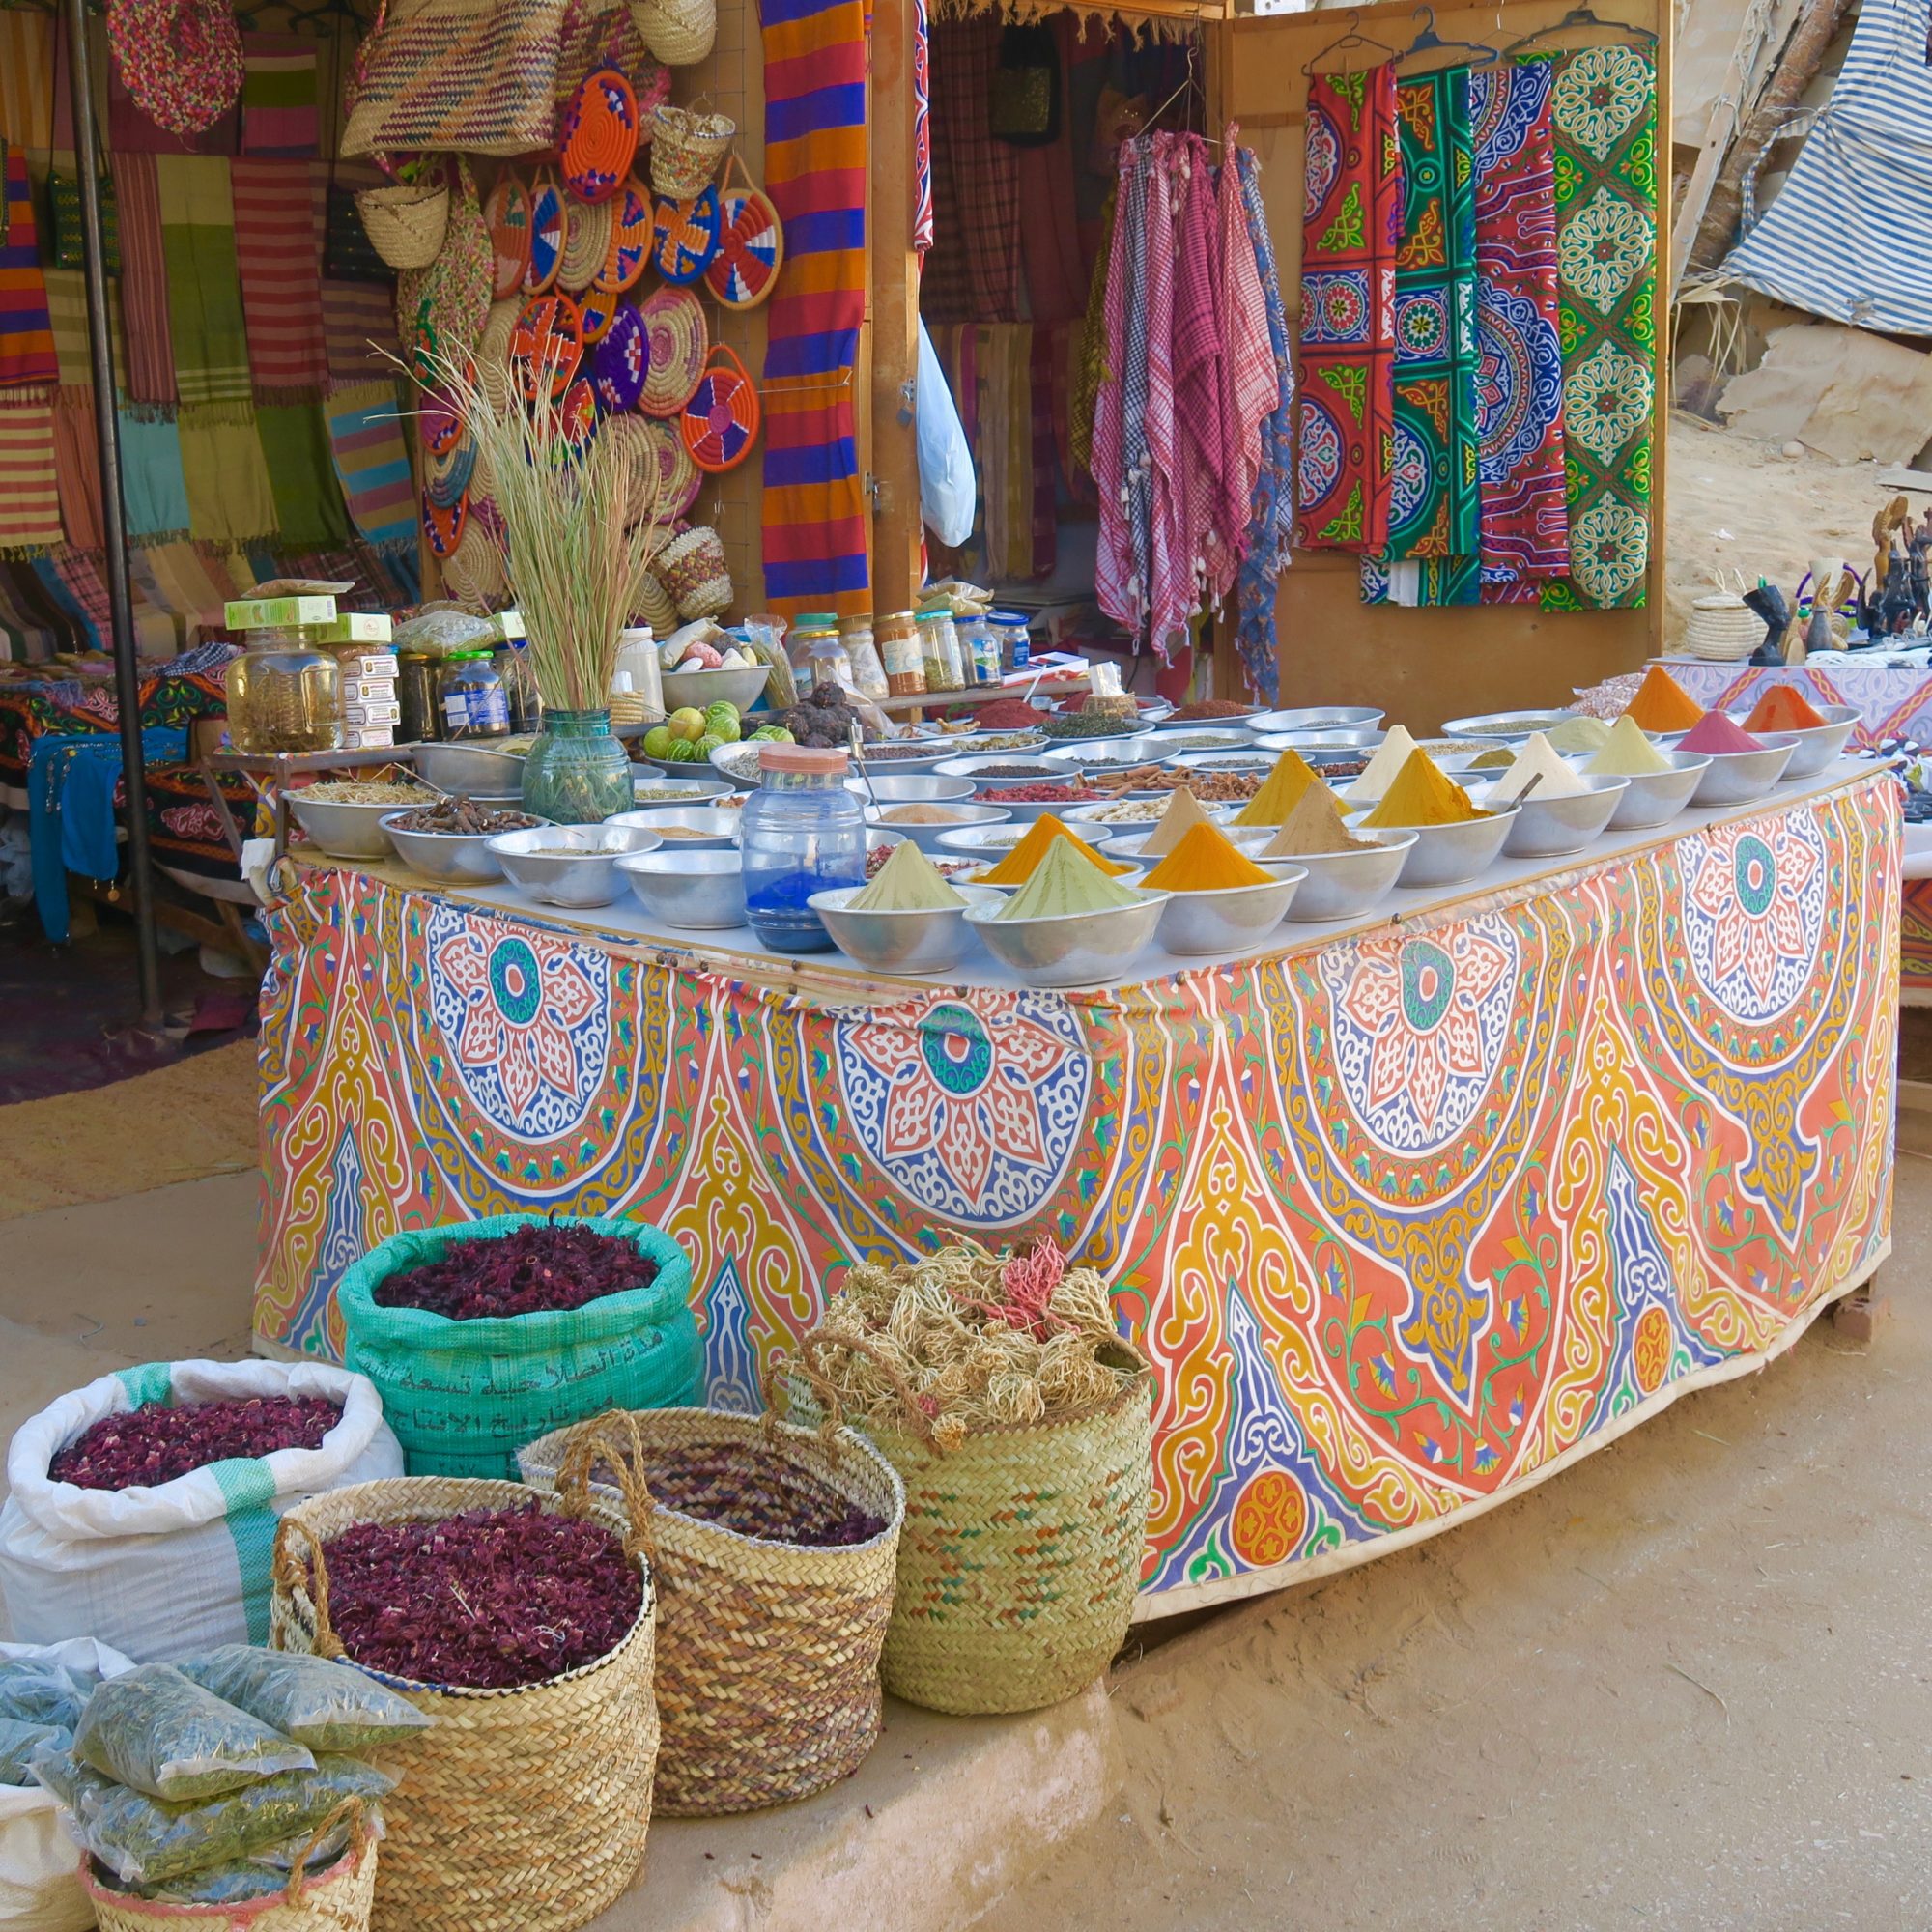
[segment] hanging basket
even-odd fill
[[[657,1615],[644,1538],[619,1512],[588,1493],[588,1460],[564,1469],[554,1494],[535,1498],[542,1512],[590,1519],[617,1535],[644,1577],[639,1618],[615,1648],[589,1664],[539,1684],[500,1690],[439,1687],[369,1671],[439,1722],[384,1753],[401,1781],[383,1805],[389,1833],[377,1877],[374,1932],[574,1932],[617,1898],[634,1878],[645,1851],[659,1727],[652,1688]],[[356,1524],[437,1520],[469,1510],[521,1508],[534,1493],[522,1484],[483,1479],[396,1478],[331,1492],[290,1509],[277,1531],[272,1567],[270,1643],[279,1650],[340,1658],[344,1651],[330,1621],[326,1546]],[[620,1445],[609,1451],[620,1488],[632,1487]]]
[[[648,370],[638,407],[646,414],[668,418],[676,415],[690,400],[703,375],[709,345],[707,324],[700,299],[689,289],[659,288],[641,304],[639,311],[648,338]]]
[[[662,280],[675,286],[695,283],[701,277],[718,251],[721,213],[717,187],[708,185],[696,197],[686,201],[659,200],[655,206],[652,261]]]
[[[711,360],[679,418],[681,440],[696,469],[709,474],[723,474],[746,460],[760,431],[761,408],[758,391],[735,351],[722,342],[711,350]]]
[[[735,124],[726,116],[693,111],[666,103],[654,110],[649,169],[652,187],[659,196],[678,201],[692,200],[713,182],[736,133]]]
[[[600,290],[613,294],[624,293],[638,282],[649,259],[654,231],[654,208],[651,198],[634,177],[626,182],[615,200],[610,252],[595,284]]]
[[[697,525],[670,541],[649,566],[676,606],[678,616],[686,621],[721,615],[728,610],[735,596],[722,541],[715,528]]]
[[[359,190],[355,195],[356,208],[372,246],[386,264],[396,270],[425,269],[436,260],[443,245],[449,216],[449,188],[441,179],[429,183],[398,184]]]
[[[586,76],[574,93],[561,117],[558,141],[563,181],[571,193],[582,204],[604,204],[615,195],[629,173],[640,139],[639,104],[628,79],[614,68],[604,68]]]
[[[705,286],[721,305],[735,310],[753,310],[772,296],[784,258],[783,227],[774,203],[751,180],[735,148],[726,165],[725,184],[720,194],[721,219],[718,250],[704,271]]]
[[[668,66],[693,66],[708,57],[716,41],[717,13],[715,0],[631,0],[632,14],[653,56]]]
[[[530,265],[530,199],[527,189],[514,174],[506,170],[494,185],[483,209],[493,246],[493,298],[499,302],[523,289]]]
[[[534,296],[548,293],[555,284],[568,239],[569,213],[561,185],[548,173],[539,175],[530,192],[530,265],[525,283],[526,292]]]

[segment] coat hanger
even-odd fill
[[[1348,29],[1343,35],[1321,49],[1302,65],[1301,71],[1304,77],[1313,77],[1316,62],[1336,51],[1356,47],[1375,47],[1394,57],[1396,51],[1384,42],[1364,35],[1359,32],[1361,17],[1360,10],[1350,9]]]
[[[1482,56],[1472,66],[1492,65],[1499,57],[1497,49],[1489,44],[1466,40],[1444,40],[1435,33],[1434,8],[1430,5],[1420,5],[1414,9],[1411,17],[1423,23],[1409,46],[1397,55],[1398,61],[1405,61],[1418,54],[1463,50]]]
[[[1506,56],[1546,38],[1574,28],[1589,26],[1628,34],[1653,45],[1659,38],[1655,32],[1634,23],[1601,17],[1585,0],[1585,4],[1575,5],[1557,21],[1525,34],[1502,48],[1502,56]]]

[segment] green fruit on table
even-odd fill
[[[707,759],[711,752],[727,742],[724,737],[711,733],[707,733],[696,741],[694,750],[694,757]]]
[[[781,725],[765,725],[752,732],[749,742],[777,742],[789,743],[794,742],[792,733]]]
[[[704,713],[696,707],[683,707],[671,713],[667,722],[667,726],[673,739],[694,742],[704,734],[706,725]]]
[[[662,724],[654,726],[646,732],[642,741],[642,750],[645,756],[656,759],[663,759],[668,756],[673,740],[668,726]]]
[[[722,702],[707,707],[704,713],[705,731],[709,734],[714,734],[724,742],[735,742],[741,738],[742,730],[740,716],[735,706]]]

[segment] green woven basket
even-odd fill
[[[337,1292],[346,1330],[346,1363],[376,1382],[387,1420],[402,1445],[408,1474],[518,1479],[516,1451],[540,1436],[612,1407],[641,1409],[702,1404],[702,1351],[690,1305],[691,1263],[674,1240],[651,1224],[615,1217],[575,1217],[512,1214],[393,1236],[350,1267]],[[458,1321],[421,1309],[378,1307],[373,1290],[390,1276],[440,1259],[452,1242],[499,1236],[551,1218],[629,1241],[659,1264],[653,1283],[566,1311]]]

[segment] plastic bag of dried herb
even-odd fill
[[[102,1685],[90,1696],[74,1735],[74,1753],[81,1762],[138,1792],[175,1804],[210,1798],[286,1772],[313,1769],[309,1750],[193,1682],[172,1663],[150,1663]]]
[[[23,1788],[33,1782],[30,1766],[35,1752],[43,1745],[56,1742],[62,1745],[71,1744],[71,1733],[60,1727],[27,1722],[13,1719],[0,1719],[0,1784]]]
[[[48,1746],[35,1755],[35,1776],[68,1807],[73,1837],[124,1885],[162,1885],[191,1873],[246,1860],[296,1835],[312,1832],[347,1797],[373,1804],[394,1788],[395,1778],[355,1758],[325,1754],[312,1770],[288,1772],[196,1804],[169,1804],[118,1784],[81,1762],[71,1751]]]
[[[270,1652],[243,1645],[225,1645],[199,1657],[180,1660],[179,1670],[206,1690],[311,1749],[355,1752],[397,1742],[436,1720],[353,1665],[305,1655]]]
[[[77,1726],[89,1693],[65,1668],[49,1661],[18,1659],[0,1662],[0,1718],[71,1730]]]
[[[163,1884],[124,1888],[129,1895],[158,1902],[196,1905],[227,1905],[246,1902],[283,1892],[287,1889],[296,1860],[310,1846],[311,1833],[298,1834],[251,1858],[186,1874]],[[347,1821],[326,1833],[308,1854],[303,1870],[310,1879],[326,1873],[348,1850],[355,1827]]]

